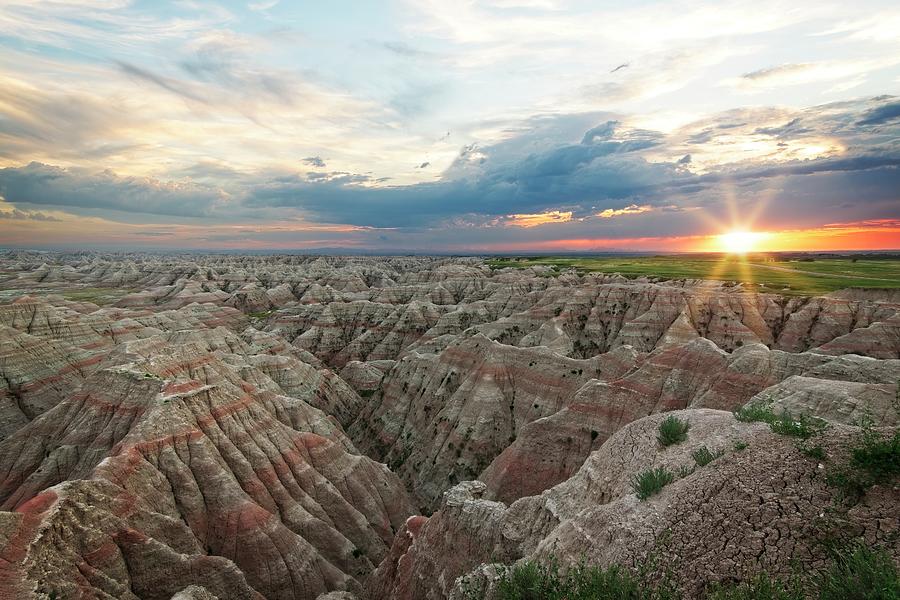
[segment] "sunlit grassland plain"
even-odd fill
[[[727,254],[641,256],[551,257],[501,257],[489,259],[488,263],[492,268],[547,266],[558,272],[569,269],[585,272],[617,273],[629,278],[650,277],[665,279],[703,279],[745,283],[746,288],[758,291],[792,295],[810,295],[823,294],[846,288],[900,289],[900,255],[887,255],[854,257],[806,256],[784,256],[769,254],[732,255]]]

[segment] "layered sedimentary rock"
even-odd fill
[[[22,412],[0,444],[0,504],[3,526],[3,597],[27,597],[34,592],[64,597],[167,598],[177,594],[226,598],[312,598],[331,589],[359,589],[413,509],[398,478],[383,465],[359,454],[339,423],[340,414],[355,410],[360,396],[330,370],[303,362],[304,352],[256,331],[228,329],[224,324],[241,328],[246,320],[216,317],[219,308],[191,305],[175,311],[112,314],[118,324],[127,321],[130,335],[73,345],[72,327],[12,317],[5,329],[7,384]],[[97,315],[69,314],[73,326],[97,321]],[[54,308],[40,303],[27,309],[33,314],[53,314]],[[53,401],[35,402],[36,389],[44,392]]]
[[[821,540],[833,535],[832,540],[857,536],[900,557],[893,541],[900,531],[895,520],[889,524],[884,517],[900,503],[900,492],[895,488],[878,488],[850,512],[834,511],[835,491],[826,484],[824,470],[820,462],[803,455],[791,439],[771,433],[764,424],[740,424],[727,412],[699,409],[675,413],[691,424],[687,442],[665,448],[656,441],[657,426],[664,416],[648,416],[621,429],[590,457],[572,478],[540,494],[520,499],[510,505],[485,499],[486,486],[480,482],[462,482],[447,492],[434,516],[410,521],[368,583],[369,597],[414,598],[444,598],[491,597],[497,574],[491,563],[510,564],[518,560],[557,560],[570,565],[585,559],[589,564],[638,566],[652,560],[652,578],[667,576],[690,597],[698,597],[710,583],[747,578],[763,569],[773,576],[789,576],[796,568],[815,569],[827,564],[827,551]],[[695,468],[692,452],[702,446],[724,455],[702,468],[687,471],[650,500],[641,503],[630,489],[633,475],[649,468],[664,467],[677,474],[684,467]],[[851,431],[837,426],[818,440],[829,456],[840,455]],[[735,449],[735,441],[749,444],[746,449]]]
[[[559,273],[540,268],[492,270],[476,258],[46,254],[13,251],[0,259],[0,597],[195,598],[459,598],[464,587],[490,598],[498,564],[530,559],[636,564],[653,554],[686,593],[697,594],[710,582],[757,573],[787,574],[791,557],[814,569],[825,559],[813,542],[823,530],[848,532],[889,547],[898,500],[895,488],[879,488],[839,521],[826,509],[835,499],[818,464],[764,425],[739,423],[729,413],[748,403],[824,419],[830,424],[817,442],[829,458],[842,456],[859,423],[896,428],[900,372],[900,297],[887,291],[850,290],[815,299],[757,294],[720,282],[631,280],[612,274]],[[681,471],[699,446],[725,452],[721,458],[680,478],[649,502],[638,502],[629,486],[634,473],[658,465]],[[688,442],[664,449],[655,440],[655,426],[671,410],[691,423]]]

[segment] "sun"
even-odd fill
[[[754,251],[760,242],[766,238],[768,234],[761,232],[755,232],[743,230],[734,230],[717,236],[718,246],[725,252],[736,254],[745,254]]]

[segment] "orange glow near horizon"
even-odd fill
[[[757,232],[740,231],[702,237],[694,244],[684,249],[691,252],[737,252],[734,248],[744,242],[749,243],[752,247],[743,252],[774,252],[895,250],[900,249],[900,219],[882,219],[861,222],[828,224],[820,228]]]
[[[55,211],[43,211],[45,220],[22,220],[0,203],[0,244],[12,246],[55,246],[70,244],[74,247],[106,244],[122,246],[211,249],[301,250],[322,247],[357,249],[379,247],[376,236],[383,232],[352,225],[304,223],[256,223],[252,227],[244,225],[134,224],[115,222],[97,217],[78,217]],[[701,234],[678,236],[614,237],[583,237],[476,243],[456,243],[451,239],[436,246],[430,235],[423,237],[407,236],[408,247],[417,251],[432,249],[438,252],[480,253],[503,252],[590,252],[594,251],[649,252],[723,252],[724,227],[707,225]],[[853,251],[873,251],[900,250],[900,219],[880,219],[874,220],[828,224],[818,228],[782,230],[767,227],[764,231],[734,228],[736,232],[750,233],[754,252]],[[565,227],[565,222],[544,224],[555,228]],[[256,235],[280,233],[280,239]]]

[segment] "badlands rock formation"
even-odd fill
[[[730,413],[750,402],[825,419],[830,425],[816,440],[829,460],[844,457],[862,419],[888,431],[898,426],[900,371],[900,297],[888,292],[851,290],[813,299],[757,294],[720,282],[628,280],[616,275],[545,274],[537,269],[493,270],[476,258],[48,254],[11,251],[0,262],[0,598],[462,598],[465,590],[490,598],[498,566],[524,559],[635,565],[655,556],[656,577],[668,571],[688,597],[701,595],[708,582],[744,579],[760,571],[786,575],[794,559],[815,570],[825,559],[817,539],[836,532],[897,551],[898,489],[878,486],[847,512],[828,510],[837,501],[822,464],[761,423],[738,423]],[[648,502],[638,502],[629,485],[634,474],[657,465],[681,471],[701,445],[724,456],[680,478]],[[656,426],[670,410],[691,423],[688,441],[666,449],[655,442]]]

